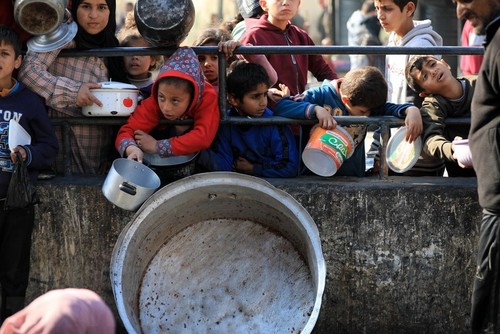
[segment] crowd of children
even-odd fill
[[[449,176],[475,176],[474,170],[458,163],[453,142],[456,138],[467,138],[470,126],[447,128],[446,119],[456,117],[470,117],[476,78],[453,77],[450,68],[440,56],[387,55],[385,73],[372,66],[357,66],[340,79],[320,55],[279,54],[234,56],[235,48],[244,45],[315,45],[307,32],[290,23],[302,1],[259,0],[245,7],[253,13],[245,13],[244,29],[233,39],[231,32],[219,27],[207,28],[192,46],[217,46],[227,59],[228,71],[225,88],[219,86],[219,62],[216,54],[196,54],[191,47],[181,46],[169,57],[143,55],[118,57],[60,57],[58,53],[67,48],[82,50],[106,47],[152,47],[139,32],[131,11],[116,36],[115,0],[72,0],[71,14],[79,29],[74,39],[60,48],[45,52],[28,51],[22,60],[21,49],[29,36],[20,37],[9,21],[0,26],[0,100],[2,140],[6,141],[10,119],[15,119],[29,132],[33,140],[30,144],[9,149],[7,141],[0,152],[1,173],[0,218],[2,222],[1,249],[17,256],[1,256],[2,320],[23,307],[28,278],[30,238],[34,222],[34,207],[21,210],[3,210],[3,205],[18,151],[27,164],[31,178],[35,181],[39,171],[54,166],[58,174],[68,172],[87,175],[102,175],[108,172],[111,142],[120,156],[143,162],[145,154],[155,154],[162,158],[196,154],[199,169],[210,171],[233,171],[261,177],[293,177],[310,172],[300,162],[302,146],[290,125],[221,124],[217,89],[225,89],[228,97],[226,115],[235,120],[268,118],[274,116],[296,119],[314,119],[320,127],[331,130],[337,126],[336,116],[360,117],[390,115],[405,119],[408,141],[412,142],[421,136],[423,141],[423,153],[445,164]],[[50,117],[80,117],[82,107],[102,103],[90,91],[108,80],[131,83],[139,88],[141,93],[138,106],[112,139],[108,127],[88,124],[70,126],[72,165],[65,166],[60,148],[63,136],[60,127],[52,128]],[[432,28],[430,20],[413,21],[418,0],[375,0],[374,5],[380,25],[389,34],[389,46],[441,46],[443,40]],[[354,141],[354,153],[335,174],[342,176],[365,176],[366,124],[344,125]],[[323,84],[307,89],[308,72],[312,73]],[[161,120],[190,122],[167,124]]]

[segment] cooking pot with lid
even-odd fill
[[[108,81],[110,82],[100,82],[101,88],[91,89],[92,94],[102,102],[102,107],[100,107],[95,103],[89,106],[82,107],[82,114],[85,116],[129,116],[134,111],[137,106],[139,93],[139,89],[134,85],[118,82]]]

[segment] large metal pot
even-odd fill
[[[119,158],[114,160],[109,172],[102,187],[102,191],[104,195],[110,202],[123,209],[131,211],[136,211],[144,201],[150,197],[160,186],[160,179],[156,173],[146,166],[136,161],[123,158]]]
[[[138,30],[144,38],[154,46],[161,47],[178,47],[188,35],[194,23],[195,15],[195,9],[191,0],[142,0],[136,2],[134,9],[135,19]]]
[[[128,333],[198,332],[203,333],[253,332],[270,333],[310,333],[314,327],[320,310],[325,285],[326,271],[318,229],[308,212],[289,194],[256,177],[230,172],[198,173],[172,183],[160,189],[145,202],[119,236],[112,254],[110,276],[118,312]],[[292,245],[293,261],[286,261],[289,249],[286,245]],[[275,239],[283,241],[282,246],[275,247]],[[235,326],[231,330],[224,326],[228,322]],[[270,326],[264,330],[262,322]],[[214,298],[214,290],[220,298]]]

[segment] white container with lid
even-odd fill
[[[84,106],[81,113],[85,116],[129,116],[134,111],[137,106],[139,93],[139,89],[135,86],[130,84],[110,81],[108,82],[100,82],[101,88],[91,89],[92,94],[102,102],[103,106],[101,107],[94,103],[92,106]]]

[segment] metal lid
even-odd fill
[[[78,28],[77,24],[74,21],[70,23],[61,23],[57,29],[47,34],[35,36],[28,40],[27,43],[28,50],[35,52],[48,52],[59,48],[70,42],[76,35]]]

